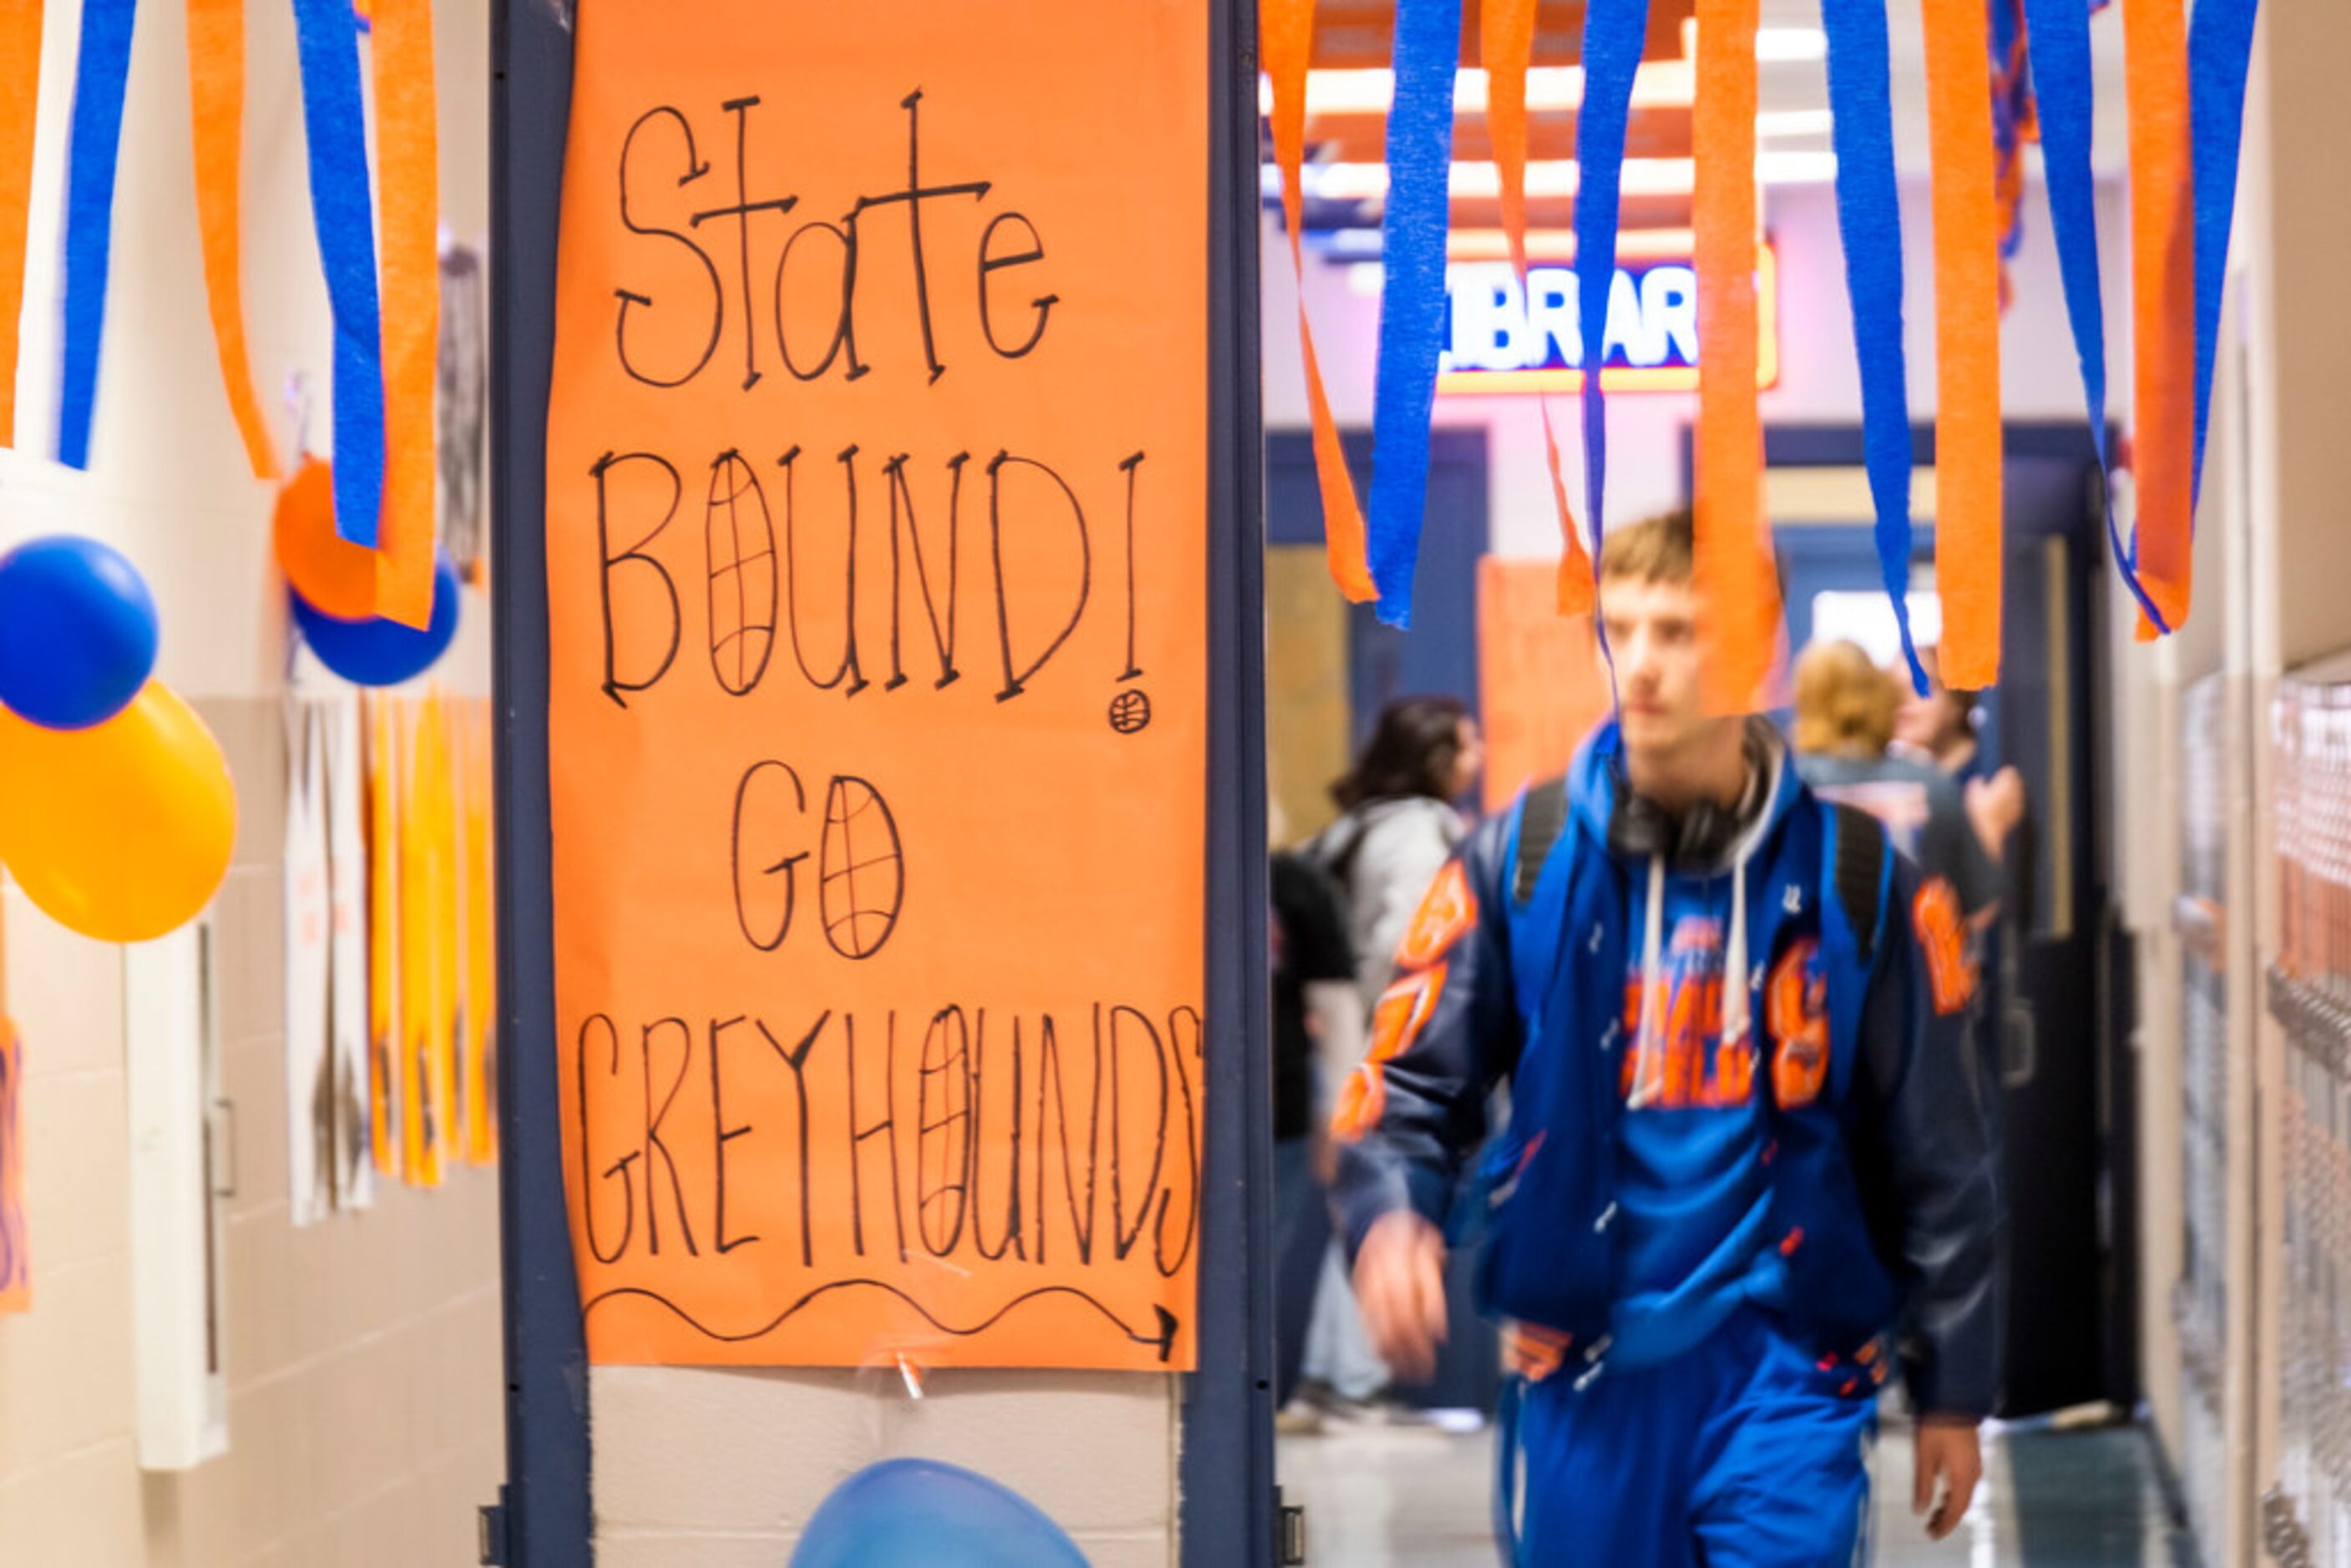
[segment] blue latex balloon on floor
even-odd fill
[[[791,1558],[791,1568],[1085,1568],[1086,1560],[1058,1525],[1032,1503],[993,1479],[957,1467],[924,1459],[893,1459],[870,1466],[841,1484],[816,1511]]]
[[[116,716],[135,697],[153,670],[158,644],[157,610],[143,578],[121,553],[87,537],[57,536],[32,539],[0,557],[0,704],[33,723],[53,729],[86,729]]]
[[[454,638],[458,620],[459,585],[455,568],[444,554],[436,559],[431,618],[423,632],[380,617],[357,622],[327,615],[289,590],[293,618],[314,653],[334,673],[357,685],[373,686],[393,685],[423,673],[440,658]]]

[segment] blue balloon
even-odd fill
[[[393,685],[423,673],[440,658],[453,640],[458,621],[460,591],[456,570],[445,553],[436,559],[431,617],[426,630],[419,631],[380,617],[357,622],[327,615],[289,590],[293,616],[306,642],[328,669],[354,684],[370,686]]]
[[[86,729],[115,716],[131,702],[152,673],[158,647],[157,610],[141,575],[122,554],[95,540],[73,535],[30,539],[0,558],[0,703],[29,721],[52,729]]]
[[[925,1459],[893,1459],[869,1466],[841,1484],[812,1516],[791,1558],[791,1568],[1086,1568],[1086,1560],[1060,1526],[1023,1497],[985,1476],[951,1465]]]

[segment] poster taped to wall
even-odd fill
[[[374,1201],[367,1060],[368,1013],[366,931],[368,898],[360,715],[355,694],[334,699],[326,709],[326,821],[329,862],[329,1019],[335,1103],[333,1134],[336,1198],[341,1207],[364,1208]]]
[[[290,1222],[300,1228],[325,1219],[334,1208],[334,1066],[330,986],[332,915],[325,717],[321,704],[295,697],[285,707],[287,771],[283,856],[285,1036]]]
[[[590,1357],[599,1363],[888,1364],[1186,1368],[1193,1364],[1204,1084],[1203,1038],[1207,364],[1207,11],[1145,0],[897,0],[834,9],[711,0],[689,29],[651,5],[581,7],[563,200],[547,508],[556,1020],[565,1173]]]
[[[442,1186],[454,1164],[496,1164],[495,1103],[488,1088],[497,1052],[489,908],[494,904],[488,820],[492,789],[488,702],[429,691],[421,695],[378,694],[368,697],[351,743],[362,752],[363,804],[346,850],[364,864],[364,921],[344,960],[364,977],[349,1019],[350,1050],[362,1060],[374,1174],[420,1186]]]

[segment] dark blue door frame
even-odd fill
[[[498,1057],[507,1473],[499,1511],[486,1530],[485,1560],[529,1568],[569,1568],[592,1560],[586,1352],[562,1179],[554,1022],[548,737],[548,620],[544,550],[545,441],[553,343],[558,214],[570,93],[571,37],[549,0],[498,0],[492,16],[492,447],[498,980],[503,1048]]]
[[[1370,605],[1350,606],[1347,651],[1352,741],[1357,748],[1367,741],[1381,707],[1398,697],[1426,695],[1457,695],[1477,709],[1479,698],[1476,631],[1478,562],[1489,549],[1489,432],[1482,426],[1433,430],[1424,528],[1414,587],[1414,626],[1409,632],[1384,626]],[[1322,547],[1324,540],[1320,487],[1308,432],[1269,432],[1266,444],[1267,543]],[[1342,432],[1342,444],[1360,493],[1367,490],[1372,470],[1372,437],[1368,431]]]
[[[528,1568],[569,1568],[592,1560],[586,1357],[561,1174],[553,1016],[543,458],[552,355],[559,204],[570,92],[571,37],[553,0],[496,0],[492,19],[494,576],[499,925],[501,1197],[508,1478],[498,1506],[486,1514],[486,1560]],[[1271,1170],[1264,771],[1262,453],[1259,401],[1257,38],[1254,0],[1214,0],[1210,13],[1208,791],[1206,1102],[1223,1108],[1206,1121],[1197,1328],[1199,1370],[1184,1377],[1180,1525],[1186,1568],[1271,1563],[1274,1546],[1270,1217]]]

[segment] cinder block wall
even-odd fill
[[[162,615],[162,676],[199,707],[227,751],[243,807],[235,866],[216,904],[223,1093],[235,1102],[235,1197],[226,1204],[225,1357],[231,1396],[229,1454],[184,1475],[144,1474],[136,1451],[126,1072],[120,950],[68,935],[5,891],[8,1000],[25,1038],[27,1195],[35,1296],[30,1314],[0,1319],[0,1563],[14,1568],[443,1568],[475,1561],[474,1509],[493,1498],[502,1469],[495,1177],[461,1168],[439,1192],[381,1187],[375,1209],[298,1231],[288,1224],[279,874],[283,787],[284,614],[269,561],[270,487],[248,475],[223,392],[206,313],[191,172],[184,6],[140,6],[121,148],[107,329],[91,471],[75,475],[42,459],[54,442],[59,203],[79,5],[49,0],[18,405],[18,451],[0,451],[0,548],[52,530],[95,534],[127,552],[149,577]],[[289,371],[309,381],[313,441],[328,434],[330,325],[311,225],[291,8],[250,5],[244,210],[246,308],[256,379],[281,448],[292,444],[295,417],[280,398]],[[456,235],[478,239],[486,231],[487,0],[437,0],[444,211]],[[444,675],[459,689],[485,688],[486,612],[477,599]]]
[[[973,1469],[1021,1493],[1069,1532],[1096,1568],[1167,1568],[1176,1559],[1180,1414],[1176,1380],[1165,1375],[935,1371],[920,1401],[911,1400],[897,1374],[606,1367],[590,1375],[599,1568],[769,1568],[785,1561],[809,1519],[834,1487],[862,1467],[887,1458],[923,1457]]]

